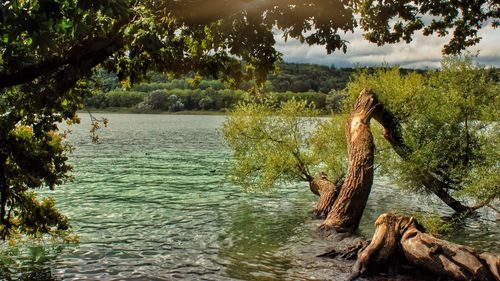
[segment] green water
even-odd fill
[[[315,258],[335,242],[318,239],[313,231],[319,222],[309,219],[316,200],[304,183],[288,185],[269,193],[245,193],[238,187],[225,182],[224,173],[230,160],[230,153],[224,145],[219,131],[224,120],[223,116],[139,115],[121,114],[104,114],[110,121],[110,127],[100,131],[101,144],[92,144],[88,132],[90,127],[88,116],[82,114],[82,124],[72,127],[71,141],[76,148],[71,157],[75,180],[50,193],[56,198],[59,206],[69,217],[81,241],[76,245],[60,245],[47,242],[16,247],[3,246],[2,264],[0,268],[0,279],[43,280],[306,280],[345,279],[352,264]],[[378,179],[375,183],[361,226],[361,234],[368,235],[372,234],[374,221],[379,214],[393,210],[411,212],[418,210],[431,211],[436,204],[422,197],[403,193]],[[497,214],[485,212],[475,219],[469,219],[454,233],[446,238],[486,250],[498,250],[500,233]],[[437,210],[446,215],[449,211],[443,207]]]

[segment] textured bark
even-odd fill
[[[312,180],[309,184],[311,191],[320,197],[318,201],[313,215],[317,218],[325,218],[332,207],[339,193],[340,189],[342,185],[342,180],[340,179],[335,182],[330,181],[325,173],[321,173],[320,176]]]
[[[354,280],[367,272],[375,272],[392,267],[395,271],[401,261],[426,270],[440,276],[445,276],[457,280],[500,281],[499,269],[500,265],[500,255],[489,253],[478,254],[474,249],[437,238],[429,234],[425,233],[423,229],[414,218],[393,214],[383,214],[375,221],[376,229],[371,242],[364,250],[359,253],[350,280]]]
[[[386,140],[390,143],[394,150],[403,160],[407,160],[411,152],[411,149],[405,145],[401,130],[401,125],[396,117],[386,108],[380,103],[379,109],[373,114],[373,118],[379,122],[383,126],[385,131],[384,136]],[[431,191],[437,196],[446,204],[455,211],[461,213],[473,211],[474,208],[465,205],[451,196],[448,191],[451,190],[450,185],[437,177],[430,171],[423,171],[423,174],[421,178],[421,184]]]
[[[352,232],[357,229],[370,192],[373,180],[374,145],[369,123],[373,113],[377,107],[378,103],[375,96],[371,91],[363,90],[360,94],[352,110],[347,122],[346,134],[348,145],[349,161],[347,174],[338,197],[324,222],[319,229],[324,231],[333,230],[339,232]]]

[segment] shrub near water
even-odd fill
[[[500,129],[499,118],[500,98],[498,94],[500,88],[498,83],[488,77],[487,70],[474,65],[469,57],[449,57],[442,60],[442,71],[432,71],[424,75],[414,73],[402,77],[397,68],[389,69],[381,69],[372,74],[364,72],[357,74],[348,86],[350,96],[347,103],[351,104],[363,88],[370,88],[376,93],[383,104],[396,115],[397,119],[401,122],[404,140],[411,152],[408,159],[404,161],[390,149],[384,149],[379,162],[383,163],[382,170],[385,174],[399,181],[401,186],[415,190],[429,192],[420,183],[424,171],[430,171],[447,183],[454,189],[453,195],[472,199],[477,202],[487,202],[500,195],[500,173],[499,156]],[[377,147],[387,146],[386,142],[379,139]]]

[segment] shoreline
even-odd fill
[[[111,108],[99,109],[91,108],[78,110],[76,114],[86,114],[89,112],[93,114],[111,113],[126,114],[141,114],[164,115],[202,115],[223,116],[229,116],[232,110],[222,111],[198,110],[186,110],[174,112],[157,110],[143,110],[131,108],[113,107],[109,107]],[[329,117],[333,115],[338,115],[343,113],[321,113],[316,117]]]
[[[198,110],[186,110],[174,112],[157,110],[143,110],[131,108],[111,107],[110,108],[100,109],[91,108],[79,110],[76,112],[79,114],[84,114],[89,112],[92,113],[110,113],[133,114],[145,114],[166,115],[218,115],[222,116],[230,114],[228,111],[220,111]]]

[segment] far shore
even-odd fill
[[[171,115],[207,115],[224,116],[230,114],[230,110],[221,111],[199,110],[186,110],[174,112],[169,111],[153,110],[146,110],[134,108],[118,107],[109,107],[107,108],[96,109],[94,108],[89,108],[83,109],[78,111],[79,114],[87,113],[89,111],[92,113],[110,113],[133,114],[150,114]],[[332,115],[327,113],[326,113],[322,113],[318,116],[323,117],[327,117]]]
[[[83,109],[78,111],[78,113],[86,113],[89,111],[92,113],[112,113],[135,114],[155,114],[176,115],[228,115],[229,111],[220,111],[198,110],[186,110],[174,112],[169,111],[153,110],[146,110],[134,108],[110,107],[108,108],[99,109],[89,108]]]

